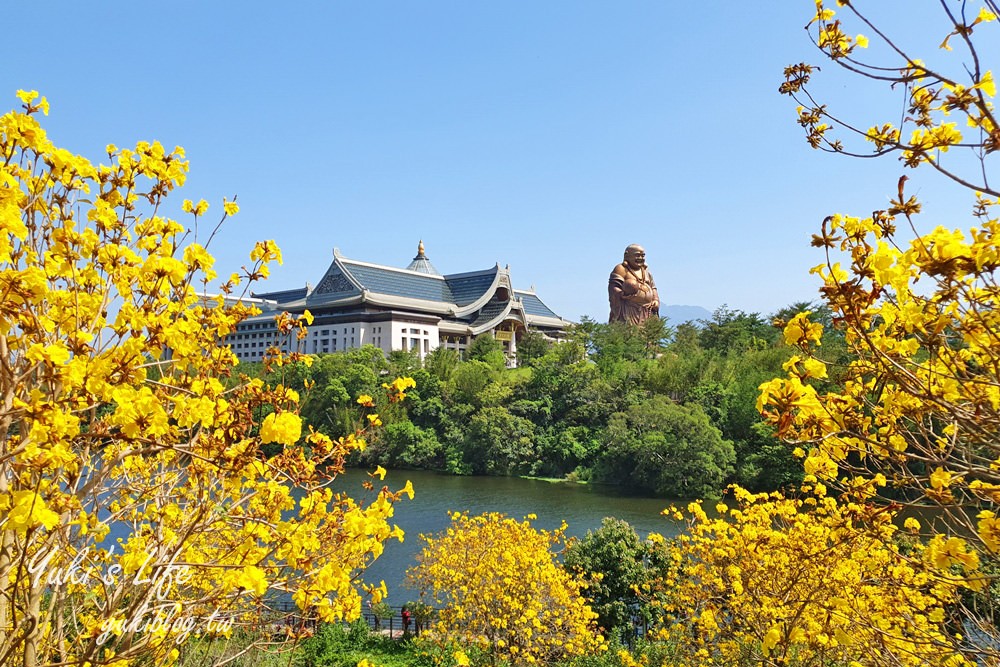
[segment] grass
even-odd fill
[[[408,667],[416,664],[416,657],[407,639],[399,640],[377,633],[371,632],[363,620],[349,626],[334,624],[327,624],[320,627],[315,636],[305,641],[298,652],[296,667],[355,667],[363,658],[382,667]]]
[[[590,482],[585,481],[569,479],[565,477],[561,478],[546,477],[540,476],[526,476],[519,476],[522,479],[542,481],[552,483],[556,483],[577,484],[584,485]]]

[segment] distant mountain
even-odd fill
[[[672,326],[676,326],[683,323],[703,319],[711,319],[712,312],[700,306],[680,305],[669,305],[661,307],[660,314]]]

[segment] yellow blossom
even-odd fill
[[[496,660],[518,664],[541,662],[547,663],[605,650],[606,644],[595,628],[596,615],[583,598],[583,581],[556,564],[553,548],[563,542],[565,528],[552,532],[538,530],[532,527],[529,520],[519,521],[494,513],[471,517],[465,513],[456,512],[451,515],[452,525],[439,535],[421,537],[427,542],[416,565],[407,575],[431,594],[441,611],[433,632],[442,644],[459,640],[473,644],[489,644]]]
[[[9,500],[5,500],[0,495],[0,507],[6,504],[6,524],[15,530],[22,533],[31,528],[38,526],[43,526],[47,529],[51,529],[59,523],[59,515],[48,507],[44,498],[33,491],[25,490],[21,491],[14,491]]]
[[[16,92],[17,97],[25,104],[30,105],[33,101],[39,94],[37,90],[26,91],[18,89]]]
[[[259,596],[264,594],[268,588],[268,584],[265,573],[262,569],[256,566],[248,565],[241,568],[230,571],[226,577],[227,583],[231,589],[249,591]]]
[[[301,420],[297,414],[287,412],[269,414],[262,423],[260,429],[260,435],[263,442],[268,443],[276,442],[288,446],[294,445],[300,438],[302,429]]]
[[[53,144],[39,122],[49,103],[35,92],[20,91],[23,109],[0,115],[0,328],[4,345],[4,373],[0,373],[0,444],[0,532],[8,532],[0,564],[0,593],[9,627],[0,627],[0,653],[21,662],[30,639],[33,664],[172,664],[188,637],[180,625],[142,629],[146,606],[121,604],[120,593],[151,601],[156,617],[193,618],[212,608],[223,611],[223,621],[259,613],[271,583],[287,592],[292,602],[330,622],[354,620],[360,613],[361,573],[383,550],[386,539],[403,539],[403,530],[390,522],[396,502],[414,492],[411,483],[395,493],[384,487],[362,506],[346,494],[329,491],[347,456],[364,445],[356,433],[336,439],[309,431],[308,446],[295,447],[302,435],[298,391],[245,374],[224,341],[244,319],[261,313],[252,307],[199,293],[214,276],[209,248],[185,241],[186,227],[164,216],[172,190],[182,186],[189,168],[182,149],[168,150],[157,141],[138,141],[133,149],[107,144],[110,165],[98,165]],[[273,241],[262,241],[253,248],[254,261],[225,288],[252,287],[281,252]],[[274,350],[268,359],[278,369],[294,359],[307,367],[311,358]],[[130,624],[138,628],[126,654],[114,654]],[[202,216],[208,204],[187,200],[178,208]],[[35,634],[14,632],[27,617],[36,620]],[[295,487],[312,489],[296,511]],[[106,542],[113,526],[128,527],[111,545]],[[248,650],[272,637],[249,638]]]
[[[951,472],[946,470],[939,466],[930,474],[930,482],[933,489],[938,490],[944,489],[950,486],[952,482],[952,476]]]

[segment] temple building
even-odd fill
[[[421,240],[416,256],[405,269],[345,258],[335,247],[333,261],[314,289],[308,283],[303,288],[265,293],[254,293],[243,302],[257,306],[263,312],[244,321],[226,341],[241,361],[258,361],[276,341],[275,314],[284,311],[298,315],[309,309],[314,318],[305,341],[284,340],[282,347],[297,345],[300,352],[315,354],[330,353],[371,344],[387,353],[396,350],[414,350],[421,359],[439,346],[463,352],[476,336],[491,335],[501,342],[511,366],[515,362],[517,339],[530,329],[553,339],[560,338],[571,323],[556,314],[531,290],[513,289],[509,267],[496,266],[473,272],[441,275],[428,259]]]

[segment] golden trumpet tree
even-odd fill
[[[0,664],[21,666],[170,664],[195,634],[229,635],[238,626],[267,620],[268,639],[281,618],[266,611],[279,598],[325,620],[357,618],[360,608],[359,572],[380,554],[385,539],[403,536],[390,522],[398,493],[384,488],[366,505],[329,488],[349,452],[364,445],[360,434],[338,441],[302,429],[294,390],[235,375],[236,359],[220,342],[251,309],[203,294],[215,276],[212,259],[196,233],[165,215],[165,199],[184,182],[188,167],[183,151],[141,141],[133,150],[107,146],[108,163],[98,165],[53,144],[38,120],[49,104],[33,92],[18,91],[23,109],[0,116]],[[223,295],[267,275],[268,264],[282,259],[273,241],[254,246],[248,267],[222,284]],[[209,204],[184,200],[182,207],[196,229]],[[286,315],[277,318],[281,334],[293,336],[304,324]],[[298,358],[273,348],[268,362],[276,366]],[[277,456],[265,457],[260,448],[272,442],[282,446]],[[226,202],[222,218],[237,213],[236,202]],[[383,593],[382,586],[369,588],[376,599]]]
[[[557,564],[552,548],[564,542],[565,525],[556,531],[538,530],[531,525],[532,514],[521,522],[494,512],[473,517],[457,512],[451,515],[452,525],[439,535],[421,537],[426,543],[415,566],[408,571],[409,583],[430,598],[441,611],[434,629],[440,640],[478,648],[489,657],[491,664],[505,663],[515,665],[543,664],[605,650],[607,644],[596,628],[597,614],[591,610],[582,594],[583,581]]]
[[[838,499],[829,496],[824,485],[808,477],[800,498],[785,498],[779,493],[754,495],[735,486],[736,507],[719,504],[717,518],[708,517],[698,502],[689,505],[689,529],[670,543],[655,535],[650,538],[666,545],[667,556],[660,576],[647,588],[653,606],[664,612],[658,638],[671,644],[676,664],[707,665],[890,666],[972,665],[953,644],[952,612],[967,584],[961,568],[975,569],[975,555],[964,548],[955,550],[957,569],[940,566],[935,549],[911,543],[892,522],[894,514],[869,502],[876,484],[871,482]]]
[[[844,380],[835,391],[819,392],[812,384],[829,370],[822,360],[821,327],[801,314],[786,325],[785,340],[802,351],[786,364],[787,376],[762,385],[758,407],[780,436],[796,446],[809,475],[847,489],[875,481],[878,494],[924,513],[923,556],[940,568],[951,568],[964,587],[987,590],[995,583],[985,563],[996,559],[1000,544],[1000,288],[995,274],[1000,266],[999,188],[992,179],[1000,138],[995,109],[996,83],[986,58],[995,44],[998,8],[994,2],[940,2],[944,23],[938,52],[926,61],[907,51],[885,25],[878,25],[863,12],[861,3],[818,1],[809,29],[815,43],[831,61],[856,74],[889,84],[905,105],[898,121],[858,127],[814,99],[809,87],[815,68],[804,64],[788,67],[781,91],[797,100],[799,121],[813,147],[850,155],[897,155],[906,168],[929,168],[974,191],[971,226],[963,230],[941,226],[923,234],[916,229],[920,203],[906,192],[906,175],[900,178],[890,207],[867,216],[828,216],[812,243],[826,252],[826,260],[813,270],[823,281],[821,291],[856,358],[838,373]],[[1000,661],[1000,642],[994,598],[986,593],[954,603],[950,640],[954,649],[983,664]],[[853,136],[870,144],[870,150],[851,149],[839,136]],[[865,54],[877,44],[882,63]]]

